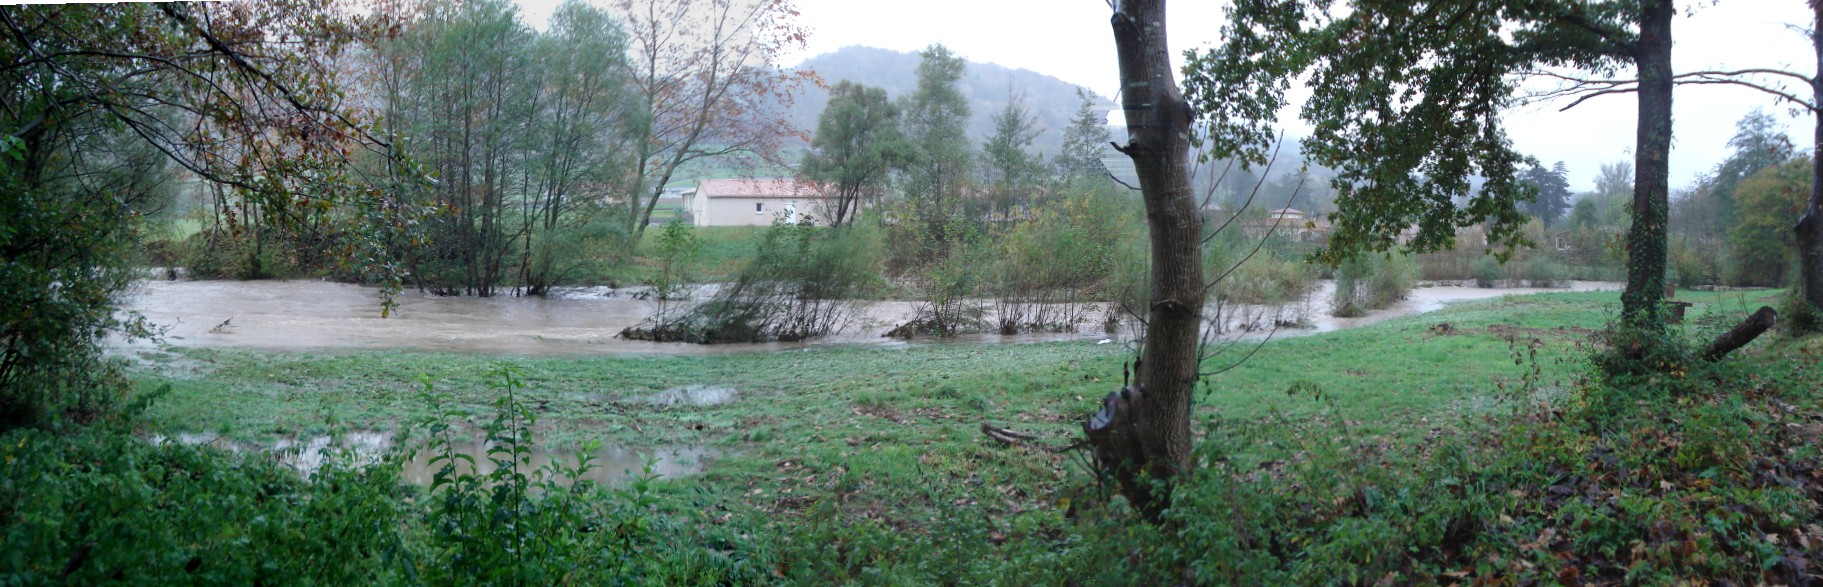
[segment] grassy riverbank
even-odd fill
[[[1118,387],[1125,349],[1089,343],[837,347],[767,354],[579,359],[509,359],[525,384],[515,397],[536,416],[541,443],[562,448],[597,442],[622,447],[700,445],[719,453],[699,475],[657,480],[638,499],[664,530],[635,551],[667,561],[644,580],[676,579],[662,569],[742,580],[887,584],[998,581],[1017,584],[1207,582],[1450,582],[1478,577],[1645,579],[1693,575],[1744,578],[1785,571],[1823,541],[1805,471],[1817,457],[1814,441],[1784,426],[1815,420],[1818,341],[1761,341],[1715,370],[1692,365],[1687,379],[1607,386],[1585,381],[1587,342],[1618,309],[1616,292],[1517,297],[1463,305],[1348,331],[1271,342],[1197,394],[1200,472],[1180,489],[1180,505],[1163,525],[1143,525],[1121,510],[1074,456],[1000,445],[977,432],[983,421],[1037,434],[1049,445],[1067,445],[1100,396]],[[217,432],[248,443],[348,429],[393,430],[441,412],[491,417],[502,390],[495,357],[367,352],[324,355],[172,349],[140,376],[142,389],[171,385],[136,424],[142,433]],[[1770,294],[1683,294],[1694,306],[1688,335],[1705,339]],[[691,385],[732,388],[728,401],[705,406],[652,401],[670,390]],[[629,496],[604,493],[590,499],[606,512],[620,512]],[[1583,415],[1591,403],[1634,406],[1597,417]],[[442,406],[426,403],[419,374],[444,398]],[[1210,365],[1218,368],[1252,349],[1244,343]]]

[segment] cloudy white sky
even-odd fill
[[[877,0],[795,0],[803,22],[813,30],[807,50],[788,59],[787,64],[853,44],[911,52],[939,42],[971,60],[1033,70],[1087,87],[1107,97],[1119,86],[1107,0],[927,0],[900,2]],[[1678,0],[1689,15],[1674,21],[1675,67],[1680,71],[1729,67],[1780,67],[1811,75],[1815,59],[1806,38],[1788,28],[1808,22],[1803,0]],[[1521,107],[1509,112],[1509,130],[1517,146],[1548,164],[1562,160],[1569,166],[1573,189],[1590,190],[1600,163],[1630,159],[1634,134],[1633,95],[1599,98],[1567,112],[1556,111],[1565,103]],[[1735,121],[1758,106],[1780,115],[1803,148],[1808,146],[1810,122],[1792,118],[1762,95],[1740,88],[1687,86],[1679,89],[1674,102],[1673,187],[1685,187],[1725,157]],[[1169,38],[1178,49],[1210,46],[1218,40],[1226,2],[1181,0],[1168,4]],[[556,0],[520,0],[529,20],[540,25]],[[1292,135],[1302,128],[1291,111],[1282,119]]]

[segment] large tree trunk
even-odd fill
[[[1801,298],[1811,306],[1809,314],[1823,310],[1823,111],[1815,111],[1813,115],[1815,122],[1813,141],[1817,149],[1812,155],[1813,173],[1811,192],[1808,204],[1795,229],[1800,264],[1799,287]],[[1812,0],[1811,4],[1814,14],[1812,37],[1817,59],[1817,72],[1812,79],[1813,107],[1823,108],[1823,1]],[[1815,327],[1815,319],[1806,321],[1811,327]]]
[[[1633,221],[1628,234],[1627,281],[1623,295],[1622,322],[1625,327],[1650,331],[1662,329],[1664,325],[1662,305],[1667,254],[1669,154],[1672,132],[1672,105],[1671,22],[1676,10],[1671,0],[1642,0],[1644,10],[1640,21],[1640,38],[1632,48],[1639,71],[1638,106]]]
[[[1154,515],[1168,505],[1170,481],[1188,470],[1190,459],[1190,402],[1199,367],[1197,348],[1204,289],[1200,245],[1202,222],[1187,178],[1188,128],[1193,116],[1176,83],[1166,38],[1165,0],[1128,0],[1121,2],[1111,20],[1119,58],[1123,108],[1128,130],[1128,144],[1116,147],[1134,161],[1147,212],[1152,258],[1147,329],[1136,387],[1110,399],[1102,430],[1121,430],[1121,443],[1097,447],[1098,454],[1120,483],[1121,490],[1138,509]]]

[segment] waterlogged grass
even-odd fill
[[[684,524],[755,538],[764,551],[745,553],[785,582],[929,583],[998,581],[1013,584],[1128,583],[1228,576],[1316,582],[1435,577],[1460,571],[1445,564],[1472,547],[1506,554],[1545,527],[1557,528],[1559,509],[1520,507],[1511,486],[1473,489],[1492,498],[1446,505],[1478,508],[1471,517],[1482,522],[1512,513],[1524,526],[1510,535],[1438,522],[1424,499],[1460,494],[1464,471],[1450,472],[1451,481],[1387,473],[1479,447],[1446,444],[1453,432],[1526,415],[1540,400],[1548,412],[1580,401],[1590,338],[1619,312],[1617,291],[1516,297],[1465,304],[1348,331],[1235,346],[1206,365],[1212,371],[1253,352],[1244,364],[1209,379],[1196,397],[1201,463],[1212,472],[1183,487],[1185,508],[1220,508],[1219,517],[1179,512],[1173,526],[1147,526],[1120,512],[1074,454],[1001,446],[977,431],[983,421],[1037,434],[1051,447],[1069,444],[1102,395],[1118,387],[1127,349],[1088,343],[828,347],[784,353],[578,359],[509,359],[524,375],[520,399],[538,415],[539,438],[561,449],[593,440],[621,446],[705,445],[720,453],[701,475],[660,481],[656,495]],[[186,349],[172,351],[169,373],[142,375],[142,385],[173,387],[147,414],[147,426],[157,432],[215,431],[246,441],[305,434],[337,427],[389,430],[443,410],[489,412],[501,392],[490,374],[503,359],[478,356],[368,352],[325,355]],[[1702,340],[1778,294],[1679,294],[1694,304],[1686,335]],[[1551,428],[1544,450],[1529,444],[1512,454],[1572,461],[1607,437]],[[653,402],[668,390],[693,384],[734,388],[726,403],[698,405]],[[1312,540],[1311,560],[1360,562],[1301,569],[1295,545],[1250,543],[1249,530],[1275,540]],[[426,404],[419,373],[450,403]],[[1387,503],[1418,509],[1406,514],[1371,508],[1385,491]],[[1558,485],[1564,473],[1545,472],[1530,482]],[[1287,470],[1310,476],[1264,485]],[[1233,500],[1257,493],[1258,512]],[[1409,541],[1416,550],[1401,554],[1384,550]],[[1248,462],[1241,476],[1214,474]],[[1547,495],[1544,487],[1529,487],[1518,495]],[[1488,567],[1494,577],[1519,568]],[[1783,387],[1802,387],[1801,373]],[[1213,520],[1240,520],[1211,529]]]
[[[481,410],[494,401],[488,373],[504,360],[523,368],[528,397],[541,415],[547,438],[566,444],[589,439],[618,443],[796,443],[828,424],[871,426],[899,419],[936,420],[929,426],[910,426],[919,437],[967,432],[984,420],[1066,436],[1103,395],[1119,387],[1122,366],[1133,354],[1120,345],[1081,342],[992,345],[930,343],[907,346],[835,346],[776,353],[585,358],[507,358],[433,353],[353,352],[314,354],[171,348],[162,359],[174,367],[140,378],[146,388],[170,383],[175,389],[148,414],[155,428],[224,432],[249,441],[305,433],[336,425],[387,431],[437,409],[423,403],[420,374],[462,409]],[[1207,361],[1211,371],[1252,355],[1240,366],[1208,379],[1196,394],[1199,412],[1251,419],[1269,412],[1306,413],[1331,410],[1386,432],[1441,410],[1483,404],[1500,385],[1559,387],[1579,368],[1577,347],[1610,317],[1615,293],[1589,293],[1518,297],[1464,305],[1353,330],[1255,343],[1239,342]],[[690,384],[733,388],[732,400],[715,406],[654,406],[651,397]],[[942,417],[906,417],[918,411]],[[1324,400],[1300,396],[1320,391]]]

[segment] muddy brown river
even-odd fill
[[[174,346],[284,350],[398,349],[526,356],[563,356],[715,353],[790,350],[829,344],[907,345],[933,342],[889,339],[881,335],[914,315],[914,303],[898,301],[864,303],[857,317],[835,335],[814,342],[707,345],[621,340],[615,335],[658,310],[658,302],[633,298],[632,292],[598,288],[566,288],[549,297],[441,297],[406,291],[392,317],[381,318],[379,293],[376,288],[313,280],[267,281],[142,281],[125,305],[165,329],[163,341]],[[1397,317],[1437,310],[1448,303],[1538,292],[1619,289],[1620,283],[1574,282],[1566,289],[1445,287],[1418,287],[1405,301],[1358,318],[1330,318],[1327,301],[1334,284],[1326,282],[1306,302],[1280,311],[1303,314],[1313,328],[1279,329],[1275,337],[1306,335],[1366,325]],[[944,339],[944,343],[994,343],[1107,339],[1098,324],[1084,324],[1079,332],[1011,335],[974,335]]]

